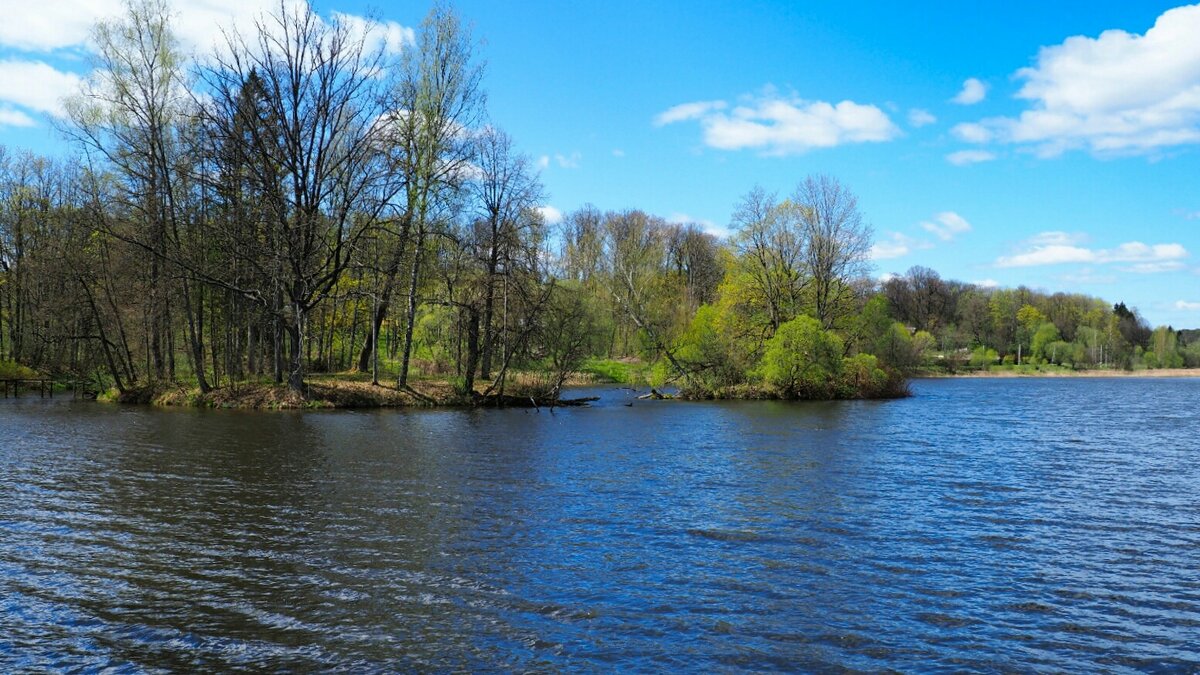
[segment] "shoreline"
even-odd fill
[[[1006,379],[1029,378],[1133,378],[1158,379],[1200,378],[1200,368],[1151,369],[1131,371],[1119,370],[1039,371],[982,371],[951,373],[925,373],[912,375],[909,379]]]

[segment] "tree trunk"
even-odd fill
[[[417,304],[417,296],[425,233],[423,225],[418,228],[417,238],[415,244],[409,284],[405,331],[402,348],[400,370],[398,378],[398,386],[403,387],[407,385]]]

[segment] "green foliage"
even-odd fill
[[[874,355],[861,353],[844,359],[838,388],[839,398],[875,398],[890,395],[894,383],[892,377],[880,367],[878,360]]]
[[[801,316],[780,326],[773,337],[767,341],[760,372],[767,383],[777,388],[786,395],[804,398],[832,398],[838,387],[837,376],[841,374],[843,346],[842,340],[834,333],[822,329],[820,323],[812,317]]]
[[[694,385],[710,390],[739,383],[745,379],[745,371],[741,369],[734,355],[734,348],[728,332],[724,331],[719,308],[709,305],[699,307],[679,343],[674,357],[687,368],[695,381]]]
[[[11,361],[0,361],[0,379],[31,379],[41,377],[35,370]]]
[[[1030,351],[1033,358],[1043,362],[1051,361],[1058,355],[1049,350],[1050,345],[1061,341],[1061,337],[1058,329],[1053,323],[1047,322],[1042,322],[1032,334]]]
[[[975,348],[971,353],[969,364],[973,367],[978,368],[986,368],[999,363],[999,356],[996,350],[980,345]]]
[[[634,383],[638,378],[638,369],[635,364],[625,361],[592,357],[585,360],[580,367],[580,372],[594,376],[598,380],[616,383]]]

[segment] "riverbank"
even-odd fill
[[[449,407],[470,405],[469,398],[458,394],[449,382],[434,380],[415,381],[401,390],[393,384],[374,385],[368,382],[328,377],[318,377],[309,379],[307,396],[300,396],[286,386],[273,383],[245,382],[226,385],[202,394],[196,386],[176,383],[152,383],[128,388],[123,392],[111,391],[100,396],[100,401],[126,404],[144,404],[172,407],[196,407],[258,410],[407,407]]]
[[[1072,370],[1059,368],[1040,370],[1031,368],[1029,369],[1002,369],[983,371],[962,371],[954,373],[945,373],[925,372],[913,374],[911,378],[928,379],[955,378],[1200,378],[1200,368],[1195,368],[1126,370],[1110,369]]]
[[[102,402],[164,406],[259,410],[329,409],[425,407],[466,407],[484,405],[513,405],[517,404],[548,405],[552,402],[537,393],[547,389],[545,377],[537,374],[519,373],[511,375],[503,402],[494,395],[484,398],[489,382],[476,385],[475,396],[462,395],[451,381],[444,379],[417,379],[400,389],[394,382],[371,383],[368,375],[353,373],[311,375],[306,381],[307,395],[302,397],[285,385],[272,382],[240,382],[217,387],[204,394],[194,385],[165,382],[155,382],[126,388],[125,392],[107,391],[97,398]],[[594,384],[599,380],[585,374],[570,377],[566,383],[573,386]]]

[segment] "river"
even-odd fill
[[[0,669],[153,671],[340,670],[352,672],[478,670],[528,671],[947,670],[1200,670],[1200,381],[1189,379],[917,380],[911,399],[883,402],[789,403],[629,402],[628,391],[597,389],[603,400],[586,409],[257,412],[151,409],[24,397],[0,403]]]

